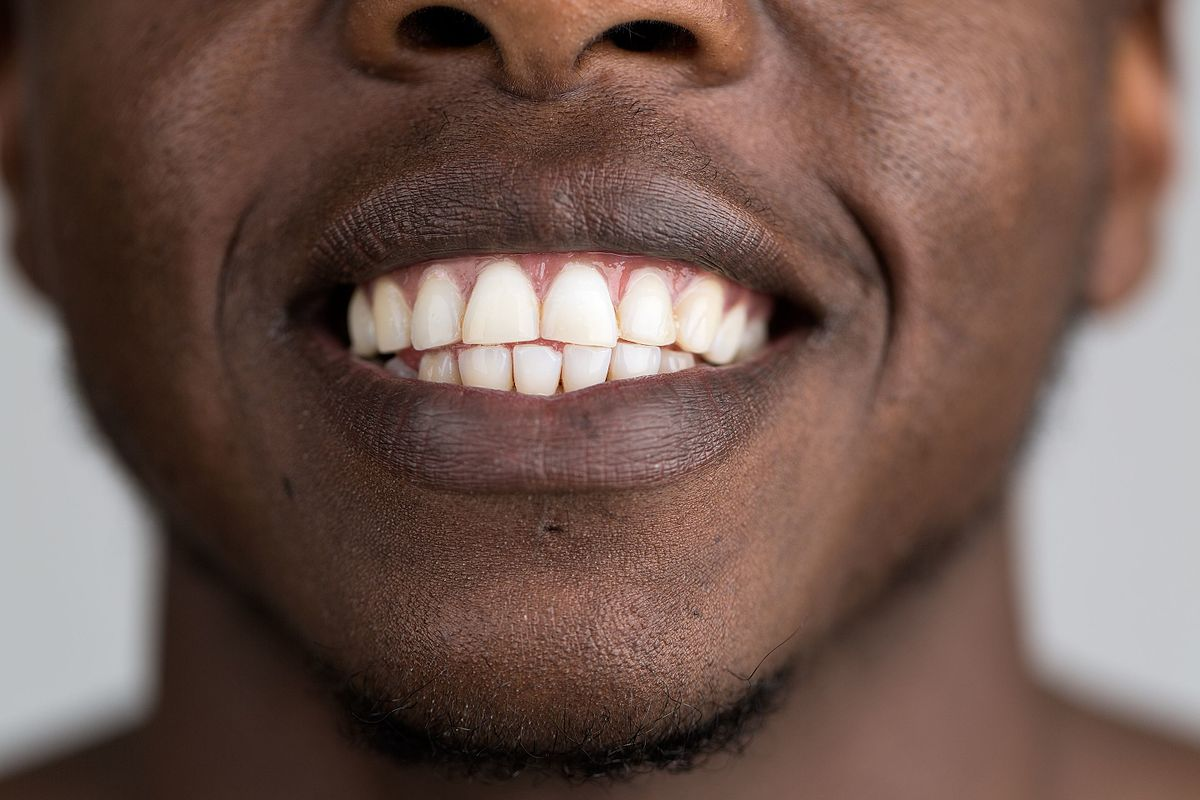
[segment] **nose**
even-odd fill
[[[386,76],[402,76],[421,66],[471,57],[491,71],[495,81],[510,91],[532,96],[544,96],[570,90],[603,70],[632,69],[644,78],[648,68],[703,86],[725,82],[744,74],[754,51],[754,20],[747,0],[452,0],[435,4],[414,0],[348,0],[343,29],[345,46],[361,68]]]

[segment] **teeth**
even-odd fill
[[[717,278],[705,277],[695,281],[683,292],[675,306],[675,315],[677,331],[677,342],[681,349],[695,353],[704,353],[711,348],[718,328],[721,324],[725,301],[724,290]]]
[[[424,269],[414,296],[407,278],[398,274],[383,276],[354,290],[346,314],[352,352],[403,378],[544,396],[583,389],[599,383],[680,372],[704,363],[720,366],[751,358],[767,347],[771,299],[733,286],[718,276],[645,259],[607,266],[602,253],[595,259],[579,256],[530,255],[475,257],[438,262]],[[685,288],[672,305],[675,282],[684,280]],[[623,287],[618,304],[610,288],[620,280]],[[459,288],[475,281],[469,297]]]
[[[411,312],[406,299],[399,286],[391,279],[386,277],[376,281],[372,288],[373,315],[378,349],[381,353],[388,354],[407,349],[410,345],[410,332]]]
[[[621,337],[626,340],[645,345],[663,346],[675,343],[676,330],[669,288],[660,271],[652,269],[641,269],[634,272],[629,278],[624,296],[618,310]]]
[[[459,372],[463,386],[510,391],[513,387],[512,351],[506,347],[490,346],[469,348],[460,352],[458,356]]]
[[[351,341],[351,347],[354,354],[360,356],[373,356],[378,352],[376,338],[375,323],[370,303],[364,290],[359,286],[353,293],[348,310],[348,328]]]
[[[564,392],[574,391],[605,382],[608,373],[612,352],[611,348],[569,344],[563,347],[562,384]]]
[[[759,353],[765,346],[768,340],[768,321],[766,317],[758,317],[748,323],[737,353],[737,360],[743,360]]]
[[[733,361],[742,342],[747,323],[747,311],[744,304],[739,304],[725,315],[718,328],[709,349],[704,355],[705,360],[713,364],[720,365],[728,364]]]
[[[546,396],[555,394],[558,387],[563,363],[563,355],[554,348],[540,345],[521,345],[513,348],[513,366],[516,390],[521,394]]]
[[[467,306],[463,324],[463,342],[470,344],[496,344],[536,340],[539,336],[538,302],[531,283],[523,270],[512,260],[501,260],[491,264],[480,273]]]
[[[420,361],[418,376],[420,380],[429,382],[453,384],[462,384],[458,362],[453,353],[448,350],[439,350],[439,351],[423,354]]]
[[[674,350],[663,350],[660,369],[660,374],[671,374],[694,367],[696,362],[695,356],[691,353]]]
[[[542,334],[546,339],[580,345],[610,348],[616,345],[618,334],[616,319],[606,279],[594,267],[579,263],[568,263],[555,278],[544,300],[542,316]]]
[[[433,272],[426,276],[420,287],[412,310],[411,327],[411,345],[419,351],[456,343],[460,340],[463,311],[463,298],[456,284],[444,274]]]
[[[609,380],[618,380],[655,375],[659,374],[662,357],[662,351],[660,347],[621,342],[613,349],[609,374]]]

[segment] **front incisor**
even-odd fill
[[[515,387],[518,392],[526,395],[548,396],[554,394],[558,388],[561,374],[563,357],[555,348],[542,345],[519,345],[513,348],[513,366]]]
[[[458,355],[459,374],[463,386],[509,391],[513,388],[512,354],[510,348],[501,346],[482,346],[462,350]]]
[[[563,347],[562,384],[564,392],[576,391],[605,382],[608,375],[613,348],[576,345],[569,344]]]
[[[479,274],[465,312],[462,336],[463,342],[469,344],[497,344],[530,341],[539,338],[539,310],[537,298],[529,278],[515,262],[503,260],[490,264]]]
[[[546,339],[570,344],[612,348],[619,338],[616,318],[607,282],[598,270],[588,264],[568,263],[554,279],[544,299],[542,314],[542,335]]]

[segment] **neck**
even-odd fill
[[[1046,726],[1040,696],[1025,670],[1018,641],[1006,525],[998,519],[925,583],[895,597],[871,619],[832,646],[740,756],[719,756],[715,768],[684,775],[652,775],[606,789],[535,781],[492,785],[447,781],[423,770],[397,768],[350,746],[341,738],[339,711],[313,681],[295,651],[234,596],[176,552],[169,557],[162,681],[159,708],[140,738],[147,795],[182,797],[245,796],[329,796],[361,798],[405,796],[537,798],[604,795],[609,798],[804,797],[974,798],[1032,796],[1045,778],[1038,759]]]

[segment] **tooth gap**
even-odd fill
[[[310,319],[315,319],[322,323],[327,330],[335,332],[341,343],[347,348],[351,348],[351,343],[347,310],[356,287],[352,285],[338,285],[327,297],[326,302],[310,304],[304,311],[302,315]]]
[[[462,10],[445,6],[430,6],[411,12],[398,25],[398,35],[404,42],[416,48],[430,50],[448,50],[469,48],[491,40],[491,35],[487,28],[479,19]]]

